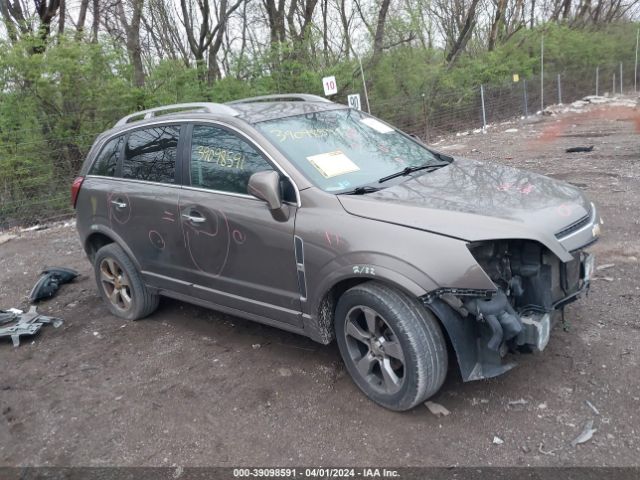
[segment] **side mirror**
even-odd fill
[[[249,179],[247,189],[249,194],[253,195],[260,199],[265,201],[268,205],[270,210],[279,210],[283,206],[280,187],[280,176],[276,171],[270,170],[272,171],[262,171],[252,174]]]

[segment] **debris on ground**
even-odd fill
[[[450,411],[443,406],[435,402],[429,401],[425,401],[425,405],[429,410],[431,413],[438,417],[442,416],[446,416],[450,415]]]
[[[529,403],[528,401],[522,398],[521,398],[517,400],[509,401],[508,404],[510,406],[521,406],[525,405]]]
[[[586,442],[590,440],[593,436],[598,430],[593,428],[593,420],[589,420],[585,425],[583,431],[570,443],[573,447]]]
[[[48,267],[41,272],[41,276],[34,286],[29,295],[29,299],[31,303],[35,302],[42,299],[49,298],[55,295],[61,285],[70,282],[78,276],[78,272],[70,268],[58,267]]]
[[[585,400],[586,405],[597,415],[601,415],[600,414],[599,410],[588,400]]]
[[[568,153],[586,152],[590,152],[593,151],[594,145],[592,145],[588,147],[581,147],[583,146],[567,148],[565,151]]]
[[[552,456],[556,454],[554,452],[558,449],[548,450],[548,451],[544,449],[544,443],[540,443],[538,447],[538,452],[544,455],[550,455]]]
[[[600,271],[603,270],[611,268],[615,266],[615,264],[611,263],[607,264],[603,264],[596,267],[596,270]]]
[[[16,313],[13,311],[2,311],[2,318],[0,325],[9,325],[0,327],[0,337],[10,337],[15,348],[20,345],[20,336],[26,335],[31,336],[38,332],[44,324],[53,324],[55,329],[62,325],[63,321],[58,318],[45,316],[38,313],[36,307],[32,306],[28,312],[24,313]]]
[[[499,437],[498,436],[494,436],[492,444],[499,445],[504,444],[504,440],[503,440]]]
[[[592,277],[592,280],[603,280],[609,282],[613,282],[614,280],[614,278],[612,277]]]
[[[5,311],[4,310],[0,310],[0,325],[2,325],[14,321],[17,316],[17,314],[16,313],[9,310]]]
[[[252,348],[254,349],[258,349],[262,346],[258,343],[256,344],[252,344]]]
[[[21,227],[20,232],[31,232],[43,230],[48,228],[48,226],[46,225],[34,225],[34,226],[22,228]]]
[[[504,131],[504,133],[514,133],[518,132],[518,129],[516,128],[509,128]]]

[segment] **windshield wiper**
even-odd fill
[[[432,169],[434,170],[446,166],[450,164],[450,162],[434,164],[426,164],[418,166],[406,167],[402,170],[381,178],[378,181],[378,183],[382,183],[387,181],[401,176],[405,176],[417,171],[428,169]]]
[[[355,189],[348,191],[342,192],[339,194],[354,195],[361,195],[378,191],[380,188],[369,186],[359,186],[361,187],[356,187]]]

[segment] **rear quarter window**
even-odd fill
[[[105,144],[92,166],[89,172],[90,175],[95,175],[113,177],[116,175],[116,170],[119,156],[124,139],[121,135],[111,140]]]

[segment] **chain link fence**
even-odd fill
[[[459,92],[440,93],[436,91],[400,100],[374,101],[371,106],[371,113],[428,142],[433,142],[439,137],[462,131],[483,129],[492,124],[539,114],[550,105],[567,104],[591,95],[607,96],[636,93],[637,83],[634,79],[634,63],[630,64],[625,74],[625,63],[617,63],[580,69],[553,71],[548,67],[543,79],[538,75],[506,81],[498,84],[481,85]]]
[[[636,93],[637,81],[634,77],[634,62],[629,62],[570,70],[545,66],[545,77],[533,76],[499,84],[481,85],[458,91],[441,92],[436,90],[408,98],[371,101],[371,113],[409,133],[417,135],[427,142],[434,142],[438,137],[462,131],[482,129],[491,124],[526,116],[537,115],[547,106],[562,103],[567,104],[589,95],[607,95]],[[12,142],[12,138],[23,138],[20,129],[0,132],[0,153],[3,167],[0,173],[0,231],[17,226],[25,226],[67,217],[73,214],[70,202],[70,186],[96,136],[113,125],[120,118],[129,113],[114,107],[106,111],[76,112],[64,112],[65,118],[57,118],[57,122],[64,122],[67,117],[82,123],[69,130],[82,132],[77,134],[56,136],[54,130],[48,128],[51,119],[43,116],[36,124],[22,128],[41,129],[44,133],[40,138],[47,139],[27,142]]]

